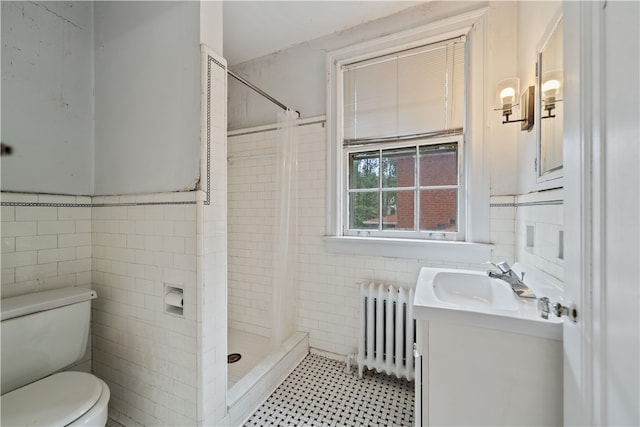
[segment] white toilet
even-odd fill
[[[82,358],[86,349],[90,324],[91,300],[97,297],[96,291],[82,288],[71,287],[3,299],[1,303],[1,398],[0,426],[104,426],[107,422],[110,391],[105,382],[88,373],[71,371],[57,372]]]

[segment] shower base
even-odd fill
[[[227,398],[228,412],[230,425],[240,425],[249,418],[278,386],[293,370],[309,352],[308,335],[302,332],[296,332],[284,342],[280,349],[269,353],[270,344],[268,338],[263,337],[236,330],[229,330],[228,347],[228,353],[239,353],[243,356],[240,361],[228,365],[228,385]]]

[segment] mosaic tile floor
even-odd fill
[[[343,372],[344,364],[318,355],[309,354],[295,369],[257,411],[250,417],[245,426],[249,427],[270,426],[411,426],[414,422],[414,386],[412,382],[368,371],[361,381],[356,375]]]

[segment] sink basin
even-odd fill
[[[535,299],[523,299],[516,296],[509,284],[501,280],[488,277],[484,271],[423,267],[419,274],[416,287],[413,312],[416,319],[442,322],[486,328],[558,340],[562,340],[562,319],[555,317],[544,320],[540,316]],[[559,281],[532,267],[523,268],[519,263],[512,267],[519,277],[524,269],[526,273],[526,283],[540,298],[545,296],[554,301],[562,301],[562,285]]]
[[[440,272],[435,275],[433,281],[434,296],[443,302],[465,308],[507,310],[517,310],[518,306],[511,288],[508,284],[496,279],[490,278],[486,276],[475,274],[452,272]]]

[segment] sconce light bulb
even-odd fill
[[[553,79],[545,82],[542,86],[542,91],[545,95],[550,96],[555,96],[560,87],[560,82],[557,80]]]
[[[515,95],[515,89],[511,87],[508,87],[503,89],[500,93],[500,98],[503,105],[508,104],[513,104],[513,102]]]

